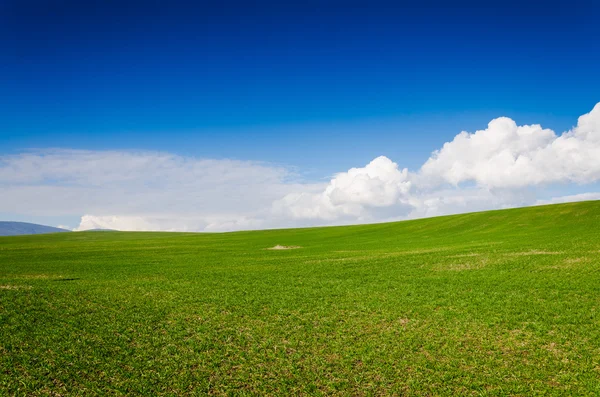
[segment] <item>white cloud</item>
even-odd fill
[[[294,174],[284,167],[248,161],[194,159],[164,153],[100,151],[48,150],[0,157],[0,207],[13,213],[37,216],[51,215],[55,216],[84,215],[79,229],[106,227],[127,230],[220,230],[221,223],[239,227],[262,227],[256,221],[243,221],[249,218],[262,219],[260,213],[268,210],[272,202],[291,192],[305,190],[305,185],[294,182]]]
[[[311,219],[331,221],[339,219],[362,221],[376,220],[381,217],[382,213],[394,211],[397,216],[399,211],[405,212],[409,208],[408,197],[411,186],[407,169],[400,170],[397,164],[382,156],[375,159],[363,168],[353,168],[346,172],[337,174],[325,188],[322,192],[312,193],[305,192],[293,193],[287,195],[273,204],[273,210],[275,214],[294,219]]]
[[[469,181],[491,188],[513,188],[554,183],[589,183],[600,179],[600,102],[591,112],[580,117],[576,127],[558,137],[552,130],[544,129],[538,125],[517,126],[513,120],[503,117],[491,121],[487,129],[478,131],[472,134],[463,132],[456,136],[452,142],[448,142],[423,165],[420,171],[421,179],[430,183],[446,182],[455,185]]]
[[[187,215],[176,213],[168,215],[162,214],[155,214],[135,216],[127,215],[110,215],[106,216],[88,215],[82,216],[80,224],[75,230],[80,231],[95,229],[109,229],[129,231],[169,231],[192,232],[204,231],[207,232],[219,232],[224,231],[258,229],[266,227],[275,227],[277,224],[269,224],[266,219],[260,218],[249,218],[243,215],[235,215],[197,216],[193,214]]]
[[[555,197],[548,199],[541,199],[536,201],[536,205],[554,204],[572,202],[585,201],[600,200],[600,192],[588,192],[590,193],[585,193]]]
[[[570,183],[587,184],[600,181],[600,102],[590,113],[581,116],[573,129],[560,135],[538,125],[518,126],[513,120],[503,117],[491,121],[486,129],[474,133],[462,132],[432,155],[418,171],[411,172],[386,157],[378,157],[365,166],[335,174],[328,183],[308,183],[295,180],[295,174],[285,167],[251,161],[199,159],[164,153],[112,151],[47,150],[0,157],[0,212],[36,216],[82,216],[78,230],[101,228],[131,230],[216,231],[374,222],[546,203],[600,198],[600,192],[551,198],[543,197],[544,187]]]
[[[530,191],[524,190],[491,190],[484,187],[475,187],[437,189],[427,192],[422,192],[414,197],[412,202],[415,209],[409,215],[410,218],[417,218],[481,211],[495,209],[508,208],[529,205],[536,198]]]

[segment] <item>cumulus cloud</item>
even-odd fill
[[[257,162],[230,160],[200,159],[155,152],[48,150],[0,157],[0,212],[37,216],[82,216],[77,230],[100,228],[124,230],[215,231],[375,222],[547,203],[593,199],[600,199],[600,192],[547,198],[543,189],[574,183],[584,185],[600,181],[600,102],[591,112],[580,117],[576,126],[560,135],[539,125],[519,125],[511,119],[502,117],[492,120],[486,129],[472,133],[462,132],[438,150],[417,170],[412,172],[383,155],[366,165],[335,174],[328,183],[310,183],[300,180],[287,167]]]
[[[346,220],[362,222],[411,218],[530,205],[537,202],[541,186],[572,182],[584,184],[600,180],[600,102],[591,112],[580,117],[576,127],[560,135],[539,125],[518,126],[511,118],[503,117],[492,120],[486,129],[474,133],[462,132],[432,155],[417,172],[410,172],[385,157],[379,157],[363,168],[355,168],[335,176],[321,193],[291,193],[274,204],[277,213],[296,219]],[[577,200],[580,196],[568,196],[564,200]],[[597,197],[593,193],[583,197]]]
[[[373,220],[381,217],[384,212],[393,212],[399,215],[410,207],[408,200],[411,187],[407,168],[400,170],[397,164],[386,157],[382,156],[375,159],[362,168],[353,168],[348,171],[335,175],[322,192],[312,193],[302,192],[289,194],[274,203],[273,208],[275,214],[294,219],[319,219],[326,220],[347,219],[361,221]]]
[[[427,184],[437,184],[444,182],[454,185],[469,181],[491,188],[518,188],[535,185],[573,182],[582,184],[593,182],[600,179],[600,102],[591,112],[579,118],[577,126],[559,136],[551,130],[543,128],[539,125],[518,126],[513,120],[503,117],[492,120],[486,129],[474,133],[462,132],[432,155],[420,169],[421,178]]]

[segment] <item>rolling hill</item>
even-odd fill
[[[68,233],[0,238],[0,387],[6,395],[442,395],[600,395],[600,202],[584,202],[466,214],[385,224],[211,234],[134,232]]]
[[[57,233],[62,232],[69,232],[69,230],[37,224],[21,222],[4,221],[0,221],[0,236],[30,235],[37,234]]]

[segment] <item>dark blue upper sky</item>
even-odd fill
[[[365,164],[375,156],[386,155],[404,166],[417,167],[430,153],[461,130],[483,129],[491,118],[506,115],[522,123],[539,123],[559,131],[569,128],[600,99],[600,2],[589,0],[553,1],[453,1],[385,2],[317,1],[288,2],[65,1],[0,0],[0,154],[41,147],[162,150],[200,157],[252,159],[279,162],[302,167],[307,174],[321,175]]]

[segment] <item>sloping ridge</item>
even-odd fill
[[[350,238],[355,243],[361,245],[380,245],[388,243],[394,246],[429,243],[434,244],[440,240],[459,241],[488,240],[493,237],[507,238],[521,236],[529,240],[546,238],[548,233],[557,234],[556,238],[574,238],[591,234],[600,235],[600,200],[555,204],[459,214],[384,223],[321,227],[255,230],[220,233],[198,233],[198,237],[204,237],[220,235],[224,239],[269,239],[265,248],[278,244],[289,246],[306,246],[310,240],[316,240],[321,244],[327,244],[340,239],[345,240]],[[0,236],[26,235],[69,232],[69,230],[29,223],[0,221]],[[117,232],[109,229],[94,229],[85,232]],[[179,233],[168,232],[166,236],[173,237]],[[162,234],[157,231],[150,234]]]
[[[380,249],[392,252],[411,249],[415,247],[428,247],[435,248],[459,244],[470,246],[478,244],[502,244],[513,242],[518,245],[526,242],[532,246],[545,246],[559,245],[567,241],[592,239],[600,237],[600,201],[587,201],[570,203],[536,206],[468,213],[385,223],[290,229],[279,229],[225,233],[222,237],[224,241],[260,241],[264,248],[271,247],[276,244],[288,246],[315,247],[349,247],[354,251],[365,249]]]
[[[64,232],[69,232],[69,230],[48,226],[30,223],[22,222],[4,221],[0,221],[0,236],[10,236],[23,235],[42,234]]]

